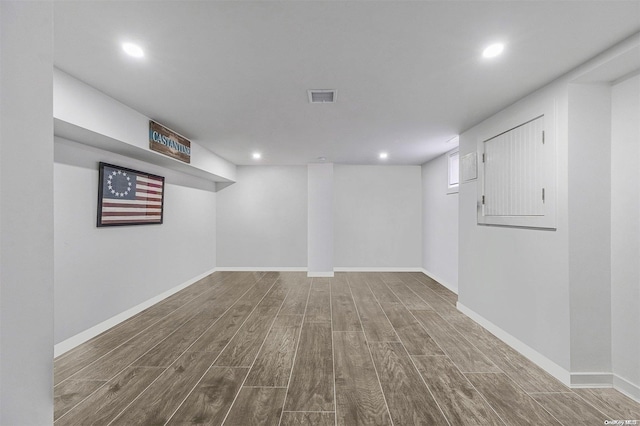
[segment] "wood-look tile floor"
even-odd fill
[[[640,420],[640,404],[611,389],[569,389],[455,309],[456,295],[421,273],[337,273],[335,278],[307,278],[305,273],[249,272],[217,272],[67,353],[55,359],[55,425],[201,425],[447,425],[603,425],[605,420]]]

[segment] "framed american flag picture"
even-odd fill
[[[97,227],[150,224],[163,224],[164,177],[159,176],[119,166],[99,162],[99,177],[97,223]]]

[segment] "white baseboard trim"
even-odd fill
[[[217,270],[216,267],[185,282],[139,304],[96,325],[61,342],[54,346],[54,357],[57,357],[87,341],[133,316],[185,288],[204,278]]]
[[[457,307],[460,311],[478,323],[505,343],[510,346],[560,381],[567,386],[571,386],[571,377],[568,371],[537,351],[515,337],[511,335],[477,313],[458,302]]]
[[[416,267],[334,267],[334,272],[422,272],[422,268]]]
[[[571,380],[570,384],[572,388],[611,388],[613,385],[613,374],[609,372],[573,372],[570,374]]]
[[[571,388],[613,388],[624,394],[634,400],[640,403],[640,386],[637,385],[618,375],[608,372],[579,372],[577,373],[571,373]]]
[[[221,271],[242,272],[247,271],[254,272],[252,271],[279,272],[296,272],[300,271],[304,272],[308,271],[306,267],[235,267],[217,267],[216,270]]]
[[[640,385],[635,384],[620,376],[613,373],[613,387],[617,390],[629,397],[640,403]]]
[[[307,272],[307,277],[334,277],[334,272]]]
[[[458,285],[454,286],[436,275],[427,270],[421,267],[419,271],[436,281],[448,289],[456,294],[458,294],[458,290],[457,286]]]
[[[419,267],[335,267],[333,272],[423,272],[423,269]],[[307,267],[251,267],[219,266],[215,269],[218,271],[269,271],[285,272],[298,271],[306,272],[308,271]]]
[[[333,272],[423,272],[423,269],[418,267],[335,267]],[[297,271],[306,272],[309,270],[305,267],[232,267],[219,266],[215,269],[218,271],[266,271],[289,272],[295,272]],[[332,277],[335,275],[331,274],[332,275],[313,275],[319,277]]]

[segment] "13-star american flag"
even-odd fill
[[[97,226],[145,224],[161,224],[163,220],[163,200],[164,178],[138,171],[100,162],[100,179]]]

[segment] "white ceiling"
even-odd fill
[[[446,141],[484,119],[634,33],[640,31],[640,1],[513,1],[352,1],[348,2],[326,1],[125,1],[56,1],[54,8],[55,42],[55,65],[63,70],[237,164],[257,164],[251,157],[253,150],[262,152],[261,164],[305,164],[323,156],[332,163],[378,164],[378,151],[389,151],[389,164],[420,164],[452,148]],[[307,89],[338,89],[336,104],[309,104]],[[505,53],[495,60],[482,60],[481,51],[488,43],[499,40],[506,43]],[[126,56],[119,45],[124,41],[134,41],[144,47],[147,56],[141,61]]]

